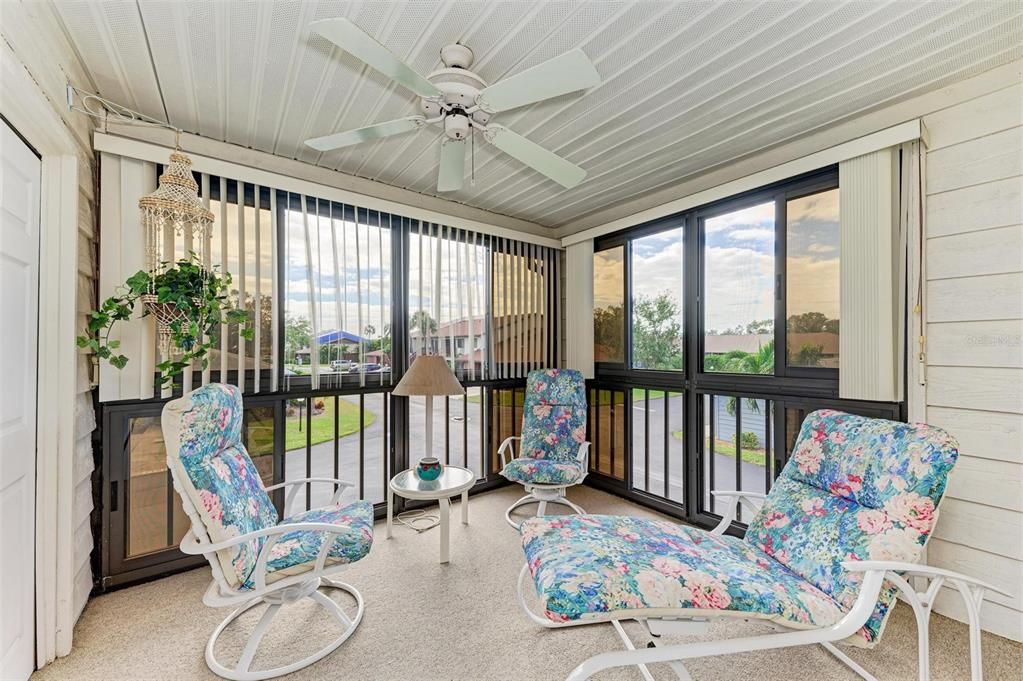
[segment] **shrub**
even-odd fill
[[[760,448],[761,444],[757,435],[757,434],[751,431],[745,431],[741,433],[741,448],[744,450],[755,450]],[[731,439],[734,446],[736,439],[735,434]]]

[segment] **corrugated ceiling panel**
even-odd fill
[[[74,45],[87,64],[91,75],[101,95],[134,109],[143,111],[160,120],[166,120],[156,77],[154,73],[138,9],[134,3],[109,3],[100,5],[83,1],[56,4],[57,13],[65,24],[76,28],[70,35]],[[80,88],[88,84],[76,83]]]
[[[195,133],[435,195],[440,132],[433,128],[322,155],[304,146],[304,139],[418,113],[418,99],[308,30],[311,21],[346,15],[425,75],[440,66],[439,48],[457,40],[475,50],[477,73],[492,83],[575,47],[583,47],[605,80],[596,88],[500,114],[495,120],[583,166],[590,174],[580,186],[567,191],[476,138],[475,182],[444,197],[554,227],[887,103],[928,91],[1023,56],[1023,3],[901,2],[627,2],[424,0],[397,2],[304,1],[222,2],[151,0],[128,2],[72,0],[55,7],[102,94],[158,118]]]
[[[583,155],[575,160],[589,170],[584,192],[603,192],[616,183],[632,182],[643,173],[672,166],[690,154],[729,141],[739,141],[731,146],[733,157],[752,151],[749,142],[751,131],[762,125],[773,125],[772,134],[777,132],[776,122],[791,119],[811,130],[823,123],[809,120],[801,110],[812,104],[819,106],[829,97],[848,89],[851,84],[860,84],[863,92],[873,92],[876,86],[868,83],[877,78],[884,79],[891,68],[921,51],[920,42],[938,40],[936,47],[946,43],[944,33],[935,30],[941,21],[939,16],[928,22],[923,11],[915,11],[871,37],[870,44],[889,44],[891,51],[875,50],[863,55],[863,40],[852,42],[840,50],[808,59],[797,73],[763,85],[757,78],[735,79],[756,92],[727,105],[709,102],[710,92],[673,101],[670,107],[648,113],[615,145],[609,145],[598,135],[581,148]],[[560,211],[573,201],[586,202],[583,196],[569,197],[554,189],[544,187],[536,191],[523,192],[509,202],[503,197],[492,197],[485,207],[503,212],[523,203],[548,209],[555,204]],[[845,99],[839,98],[834,104],[839,118],[851,112]],[[786,139],[777,134],[772,143]],[[845,92],[849,99],[857,93]],[[650,119],[660,117],[660,125]]]

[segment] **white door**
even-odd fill
[[[5,122],[0,122],[0,378],[0,541],[0,678],[26,679],[34,669],[34,522],[36,455],[36,411],[40,182],[41,164],[39,159]]]

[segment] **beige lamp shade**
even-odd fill
[[[442,355],[421,355],[416,358],[411,366],[391,393],[400,396],[431,396],[460,395],[464,393],[464,389],[450,369]]]

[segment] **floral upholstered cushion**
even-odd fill
[[[846,610],[857,598],[862,575],[845,571],[840,563],[849,560],[872,560],[917,561],[936,521],[938,504],[957,456],[956,442],[939,428],[857,416],[825,409],[806,416],[792,456],[747,531],[745,540],[831,596]],[[887,584],[863,633],[868,643],[878,640],[895,595],[895,588]]]
[[[500,473],[510,481],[528,484],[576,484],[583,475],[582,466],[576,463],[524,457],[511,460]]]
[[[549,620],[564,621],[588,618],[643,616],[648,617],[678,615],[681,608],[694,615],[709,613],[779,620],[799,629],[831,625],[842,617],[843,612],[832,598],[760,551],[737,538],[711,535],[707,532],[668,521],[619,516],[575,515],[531,518],[522,524],[521,536],[527,562]]]
[[[587,412],[585,380],[580,372],[573,370],[557,369],[534,370],[528,374],[527,379],[522,429],[521,456],[532,458],[571,462],[577,459],[580,444],[586,440],[586,418]]]
[[[334,538],[326,563],[354,563],[367,555],[373,543],[373,505],[367,501],[358,501],[345,506],[315,509],[289,517],[282,521],[282,525],[309,522],[327,523],[339,526],[341,530]],[[320,532],[299,530],[282,535],[270,549],[270,555],[267,562],[267,583],[311,569],[314,565],[326,535]],[[245,586],[252,587],[251,578]]]
[[[548,617],[557,620],[695,615],[717,612],[772,619],[798,629],[831,625],[847,612],[857,597],[862,576],[842,569],[843,560],[891,560],[915,562],[934,526],[939,502],[958,453],[954,440],[938,428],[854,416],[836,411],[817,411],[805,418],[793,455],[742,540],[717,536],[670,522],[611,516],[566,516],[533,518],[522,523],[521,534],[527,562]],[[849,643],[870,646],[878,640],[895,596],[894,587],[885,585],[873,614]]]
[[[219,542],[253,531],[276,525],[278,516],[255,467],[241,442],[241,427],[243,412],[241,394],[237,387],[223,384],[209,384],[167,404],[163,410],[162,423],[169,465],[172,469],[176,485],[194,506],[211,541]],[[256,563],[263,540],[253,540],[219,552],[219,562],[229,584],[237,586],[245,582]]]

